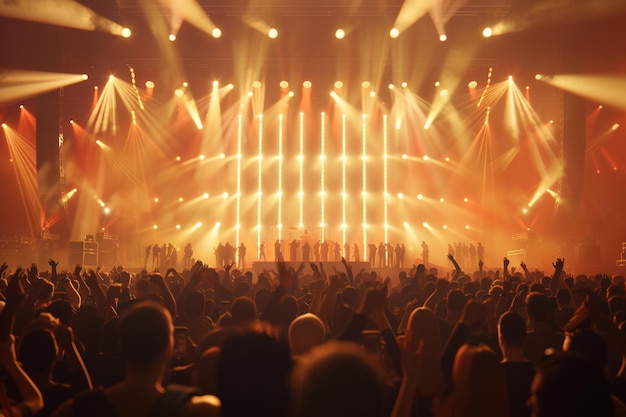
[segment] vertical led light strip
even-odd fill
[[[367,163],[367,149],[366,145],[367,137],[367,115],[363,114],[362,117],[362,178],[363,184],[362,197],[363,205],[362,203],[363,237],[363,260],[369,259],[367,257],[367,181],[366,177]]]
[[[346,178],[346,116],[344,113],[342,116],[342,249],[345,245],[346,241],[347,226],[346,221],[346,203],[347,199]]]
[[[304,113],[300,111],[300,122],[299,143],[300,147],[299,162],[299,228],[303,228],[303,199],[304,193],[303,188],[304,164],[303,166],[304,154]]]
[[[325,242],[325,226],[326,228],[325,219],[325,114],[323,111],[321,114],[321,154],[320,158],[321,166],[320,185],[321,191],[320,190],[321,200],[320,216],[321,220],[320,222],[321,230],[321,242]]]
[[[258,146],[258,179],[257,202],[257,247],[260,247],[261,243],[261,219],[262,197],[262,160],[263,130],[263,116],[261,113],[258,117],[259,122],[258,127],[259,131]]]
[[[384,242],[387,243],[388,241],[388,227],[389,229],[388,220],[388,161],[387,146],[388,142],[387,119],[387,115],[383,115],[383,176],[384,198]]]
[[[237,121],[238,122],[237,139],[237,178],[236,213],[236,247],[239,247],[240,241],[240,213],[241,191],[241,156],[242,134],[242,115],[240,114]],[[237,250],[237,253],[237,264],[239,259],[239,254]]]
[[[277,224],[278,232],[278,239],[282,241],[282,204],[283,200],[282,195],[282,183],[283,161],[282,144],[283,146],[283,115],[281,114],[279,115],[278,144],[279,148],[278,163],[278,214]]]

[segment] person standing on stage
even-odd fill
[[[275,258],[276,261],[283,261],[283,258],[281,250],[281,243],[279,239],[277,239],[274,244]]]
[[[261,261],[261,260],[266,262],[267,261],[265,253],[265,243],[266,242],[262,241],[259,247],[259,253],[258,260]]]
[[[316,262],[319,262],[320,260],[320,242],[318,239],[313,246],[314,257]]]
[[[428,268],[429,264],[429,248],[426,242],[424,241],[423,240],[421,244],[422,250],[422,257],[423,263],[426,268]]]
[[[185,246],[184,250],[183,263],[183,269],[190,269],[191,267],[191,260],[193,253],[193,249],[191,243],[189,243]]]
[[[245,257],[247,248],[246,247],[242,241],[238,249],[238,266],[241,270],[245,269]]]
[[[308,240],[306,242],[305,240],[302,246],[302,262],[305,264],[309,263],[310,257],[310,246]]]
[[[375,259],[377,248],[377,246],[373,242],[369,244],[368,243],[368,247],[369,253],[368,254],[370,266],[373,268],[375,267]]]
[[[478,262],[485,264],[484,263],[484,248],[481,243],[482,242],[478,242],[476,249],[477,256],[478,258]]]
[[[378,247],[379,265],[379,267],[381,267],[385,266],[385,245],[381,241],[379,245]]]
[[[321,245],[321,261],[325,262],[328,261],[328,255],[329,245],[327,241],[325,240],[323,241]]]

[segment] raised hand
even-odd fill
[[[50,259],[49,258],[48,263],[51,267],[52,269],[56,269],[57,265],[58,267],[59,262],[52,259]]]
[[[562,271],[564,266],[564,258],[557,258],[555,263],[553,263],[553,268],[554,266],[555,270]]]

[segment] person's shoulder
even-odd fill
[[[221,404],[219,399],[215,396],[211,395],[200,395],[191,397],[181,408],[176,417],[211,417],[220,415],[220,408]]]

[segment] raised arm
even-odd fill
[[[163,303],[166,308],[170,313],[173,319],[175,320],[177,316],[177,308],[176,301],[170,289],[165,281],[164,277],[159,274],[151,274],[148,279],[155,284],[159,289],[160,292],[163,299]]]
[[[454,281],[457,280],[462,273],[462,271],[459,265],[452,254],[448,254],[447,256],[448,258],[452,263],[455,269],[455,271],[452,277],[453,282]]]

